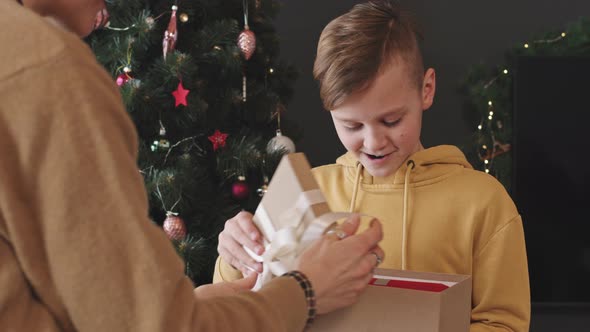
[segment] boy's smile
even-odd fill
[[[435,74],[433,69],[427,69],[421,91],[418,90],[406,69],[406,64],[401,60],[394,60],[383,68],[367,88],[352,94],[345,99],[343,103],[331,111],[336,130],[340,140],[349,152],[353,153],[372,176],[379,177],[386,177],[396,172],[409,156],[418,151],[423,149],[420,139],[422,112],[431,106],[435,90]]]

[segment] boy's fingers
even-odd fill
[[[240,237],[239,241],[253,251],[259,255],[264,254],[264,248],[262,245],[262,237],[258,229],[255,225],[251,218],[249,219],[243,218],[238,220],[237,224],[238,226]]]
[[[260,243],[253,241],[251,236],[247,233],[244,232],[244,228],[240,224],[239,221],[237,227],[232,228],[232,236],[234,240],[238,243],[247,247],[254,252],[259,255],[260,255],[264,252],[264,248]]]
[[[250,268],[259,272],[259,274],[262,270],[260,263],[256,262],[244,249],[241,245],[236,242],[231,242],[228,246],[228,251],[235,257],[244,265]]]

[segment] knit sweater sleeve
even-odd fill
[[[524,332],[529,331],[530,311],[530,298],[527,262],[522,221],[519,215],[517,216],[495,232],[476,254],[474,258],[473,277],[473,305],[470,332],[501,331]]]
[[[52,58],[20,73],[13,86],[5,89],[6,94],[16,96],[5,102],[4,107],[14,108],[7,135],[13,135],[15,147],[15,176],[19,178],[18,195],[27,202],[26,206],[7,204],[14,211],[4,211],[9,237],[24,271],[40,301],[45,301],[61,326],[87,331],[301,331],[306,321],[306,299],[297,282],[288,278],[278,278],[260,292],[246,292],[235,296],[201,300],[195,298],[190,281],[184,276],[182,263],[163,232],[149,220],[146,194],[142,179],[136,165],[137,140],[135,130],[121,103],[119,94],[110,78],[94,60],[87,60],[91,53],[71,47]]]

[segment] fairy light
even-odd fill
[[[495,157],[504,152],[503,147],[498,154],[496,150],[490,151],[486,145],[482,143],[480,153],[480,157],[484,164],[482,168],[488,174],[490,174],[493,166]],[[533,46],[541,44],[551,44],[561,42],[566,38],[568,32],[564,31],[557,34],[552,38],[533,40],[530,42],[525,42],[521,44],[524,49],[530,49],[530,51],[534,51]],[[487,81],[483,86],[484,91],[494,84],[502,80],[502,75],[507,75],[512,74],[508,67],[501,68],[497,72],[496,76]],[[494,119],[495,108],[494,105],[495,101],[488,100],[488,113],[487,117],[490,122]],[[494,142],[494,147],[496,143],[495,134],[496,128],[488,123],[485,134],[489,134]],[[477,135],[484,135],[483,131],[483,127],[485,119],[483,117],[476,129],[481,132]],[[497,122],[497,129],[502,129],[502,123],[499,119]],[[507,144],[509,150],[509,144]],[[493,152],[490,155],[489,152]]]
[[[274,73],[274,69],[272,68],[270,68],[269,71],[269,73],[273,74]]]

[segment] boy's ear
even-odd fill
[[[431,107],[433,103],[436,87],[436,76],[434,68],[428,68],[425,73],[423,82],[422,91],[422,108],[424,111]]]

